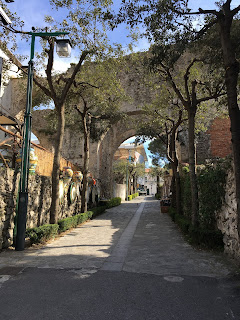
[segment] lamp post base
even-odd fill
[[[19,192],[18,214],[17,219],[17,228],[16,243],[15,250],[18,251],[23,251],[25,246],[25,242],[26,224],[27,213],[28,199],[28,192]]]

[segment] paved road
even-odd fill
[[[140,320],[147,319],[207,320],[240,319],[240,279],[236,273],[236,268],[221,254],[214,254],[194,249],[186,243],[178,229],[172,222],[168,215],[160,213],[159,202],[148,196],[135,199],[108,210],[106,213],[39,249],[29,248],[23,252],[7,251],[0,253],[0,319],[54,319],[75,319],[92,320],[99,319]]]

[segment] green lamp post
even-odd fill
[[[17,231],[16,238],[15,248],[18,252],[24,250],[25,241],[26,225],[27,212],[28,200],[28,181],[29,161],[31,138],[31,133],[32,115],[31,117],[32,99],[33,75],[34,74],[33,65],[34,52],[35,42],[35,37],[53,37],[70,34],[67,32],[29,32],[29,35],[31,35],[31,47],[30,58],[28,66],[27,96],[26,107],[24,119],[23,141],[22,146],[21,175],[20,173],[20,185],[18,199]],[[70,46],[69,40],[65,40],[65,44],[62,39],[55,41],[60,44],[57,50],[58,55],[62,57],[69,56]]]

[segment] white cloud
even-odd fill
[[[148,50],[150,48],[150,44],[148,40],[149,39],[143,38],[139,40],[136,46],[135,46],[133,51],[136,52]]]

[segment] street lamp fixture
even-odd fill
[[[59,57],[64,57],[62,58],[69,57],[70,57],[71,53],[71,44],[69,39],[57,39],[56,42],[57,46],[56,44],[56,51]]]
[[[24,119],[24,127],[23,134],[22,153],[21,168],[20,179],[20,185],[18,198],[17,219],[17,230],[15,248],[18,252],[24,250],[25,243],[26,223],[27,216],[28,196],[28,184],[29,162],[30,155],[31,133],[31,129],[32,115],[31,117],[32,99],[33,76],[34,72],[33,64],[35,41],[35,37],[56,37],[62,35],[67,35],[69,32],[28,32],[31,36],[31,45],[30,60],[28,66],[28,71],[27,94],[26,109]]]

